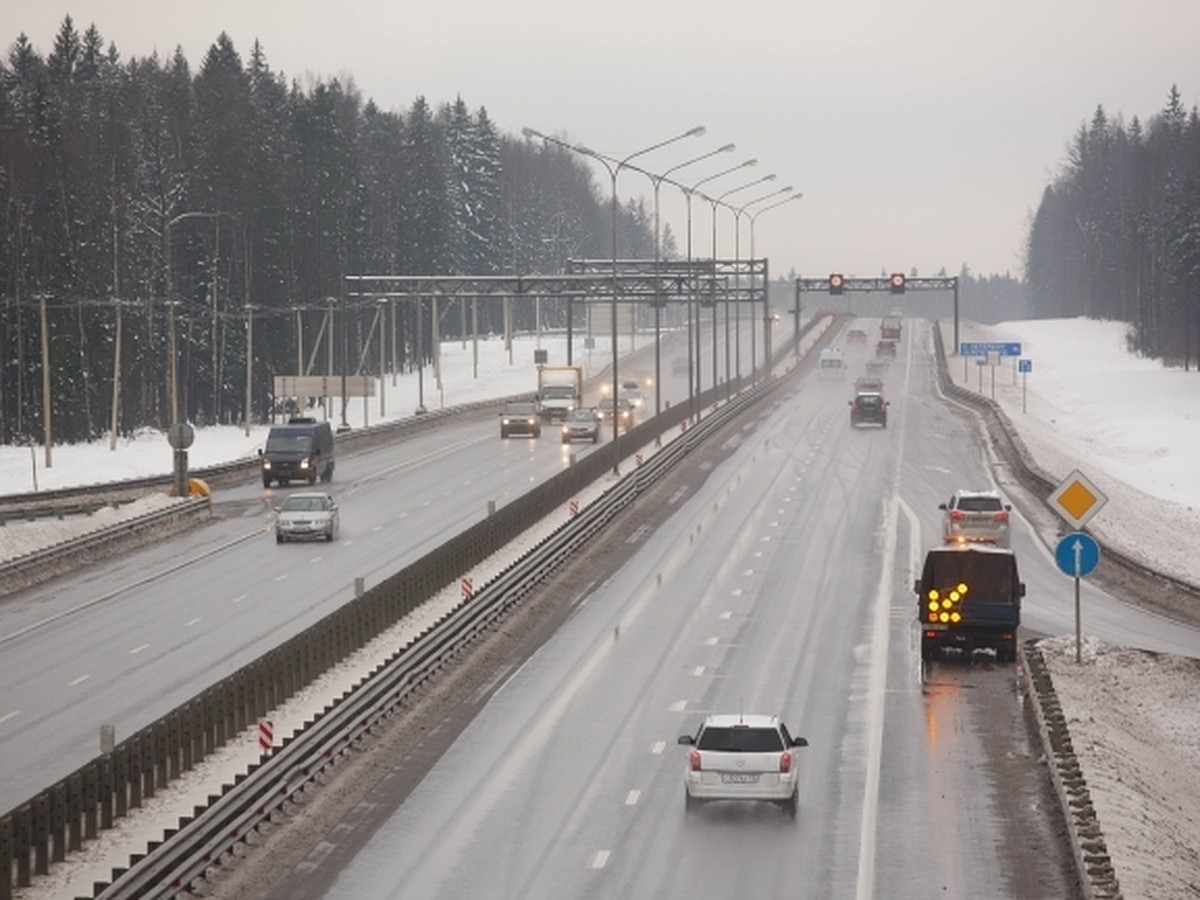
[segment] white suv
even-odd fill
[[[1011,505],[1004,503],[997,491],[957,490],[947,502],[939,505],[939,509],[943,510],[943,543],[954,543],[987,542],[1002,547],[1010,547],[1010,520]]]
[[[777,715],[708,715],[695,735],[681,735],[677,743],[692,747],[685,777],[686,807],[689,811],[710,800],[760,800],[772,802],[782,807],[791,819],[795,817],[798,801],[798,776],[794,749],[809,746],[804,737],[793,738]]]

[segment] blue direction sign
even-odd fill
[[[1032,372],[1033,368],[1033,361],[1030,359],[1020,359],[1018,362],[1018,372],[1023,374]]]
[[[987,356],[989,352],[998,353],[1002,356],[1021,356],[1021,342],[960,342],[960,356]]]
[[[1094,538],[1083,532],[1073,532],[1064,536],[1056,546],[1055,554],[1056,562],[1061,571],[1071,577],[1081,577],[1089,575],[1097,566],[1100,560],[1100,547]]]

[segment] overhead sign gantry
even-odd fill
[[[953,291],[954,348],[959,348],[959,307],[958,280],[957,276],[943,277],[931,277],[907,276],[899,272],[877,277],[863,277],[847,276],[836,272],[821,278],[797,278],[795,283],[796,299],[796,321],[799,322],[800,294],[806,292],[819,292],[837,296],[853,292],[869,293],[874,292],[885,292],[895,295],[902,295],[909,291]]]

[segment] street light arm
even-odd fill
[[[789,202],[803,199],[803,193],[797,193],[768,206],[758,210],[748,216],[752,226],[757,217],[763,213],[783,205]]]

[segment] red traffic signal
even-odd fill
[[[906,279],[904,273],[892,273],[889,278],[889,289],[892,294],[901,294],[905,292],[906,284]]]
[[[843,294],[845,281],[844,276],[840,273],[834,273],[829,276],[828,282],[830,295],[839,295]]]

